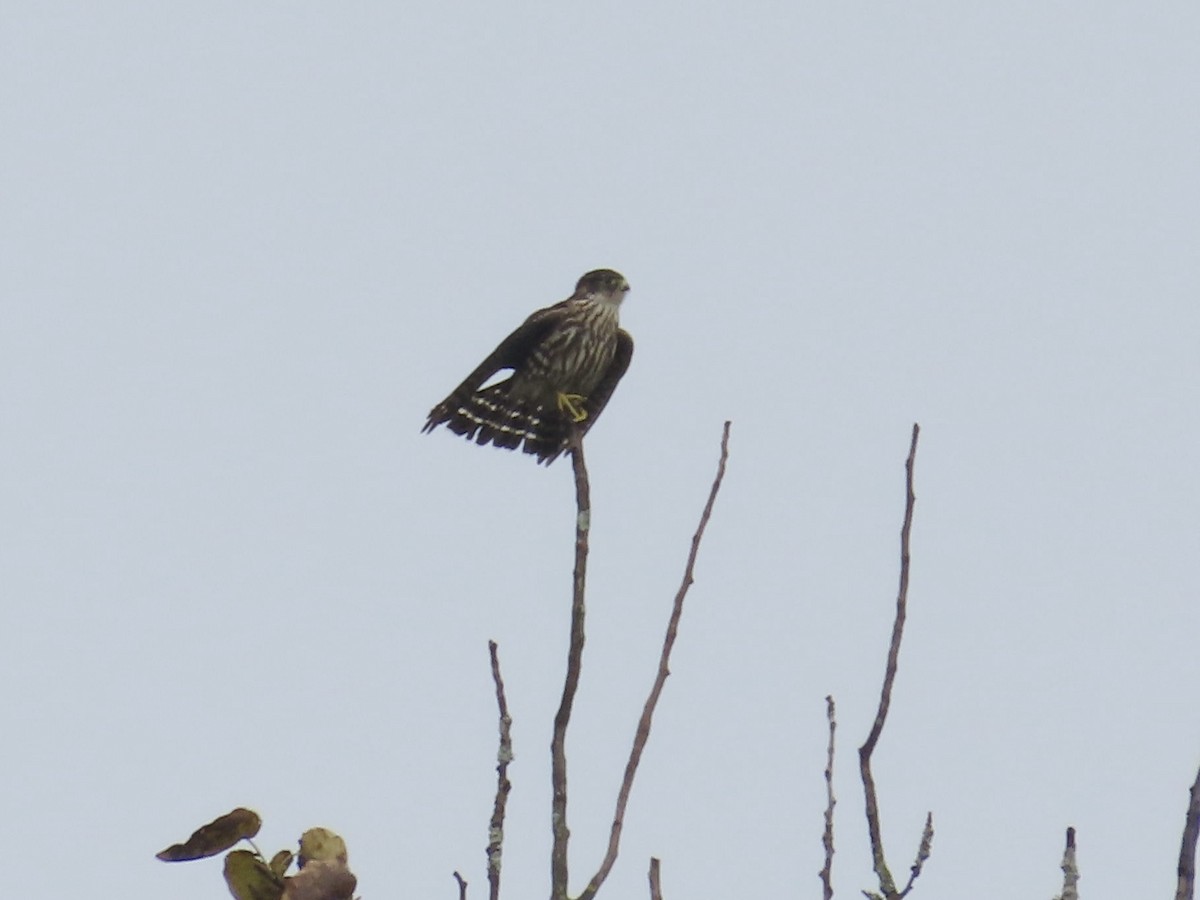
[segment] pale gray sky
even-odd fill
[[[727,417],[733,420],[732,456],[607,895],[643,897],[647,857],[661,855],[668,898],[818,896],[826,693],[841,709],[836,887],[842,898],[872,886],[854,752],[872,719],[895,594],[905,455],[912,421],[922,423],[910,619],[892,717],[876,757],[891,864],[904,871],[930,808],[938,835],[918,896],[1051,897],[1066,825],[1076,825],[1087,898],[1169,896],[1187,796],[1199,760],[1200,318],[1200,12],[1194,3],[373,3],[10,3],[0,13],[0,402],[2,823],[10,895],[208,898],[223,894],[219,862],[165,866],[152,853],[237,804],[259,810],[268,851],[321,824],[345,836],[364,897],[453,898],[456,867],[483,897],[483,850],[494,782],[495,718],[485,640],[499,640],[515,725],[505,896],[538,898],[548,891],[549,735],[565,658],[573,515],[570,470],[419,430],[427,411],[530,311],[565,297],[585,269],[617,267],[633,284],[622,318],[638,344],[632,368],[588,442],[595,503],[588,654],[571,739],[574,890],[598,864],[614,793]]]

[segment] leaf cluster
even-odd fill
[[[245,808],[238,808],[196,829],[187,840],[170,846],[157,854],[157,858],[166,862],[181,862],[213,857],[225,852],[224,876],[231,895],[237,900],[352,900],[357,881],[347,866],[348,854],[344,840],[335,833],[323,828],[311,828],[300,837],[298,853],[283,848],[268,860],[252,841],[261,828],[262,822],[257,813]],[[253,850],[231,849],[243,841],[247,842]],[[296,866],[295,874],[287,875],[294,862]]]

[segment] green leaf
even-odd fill
[[[236,900],[278,900],[282,897],[284,886],[281,879],[253,852],[244,850],[234,850],[225,857],[224,876],[230,892]]]
[[[289,867],[295,858],[295,854],[287,850],[281,850],[272,857],[269,865],[272,872],[279,877],[283,877]]]
[[[238,808],[218,818],[196,830],[184,843],[173,845],[158,853],[157,858],[167,862],[186,861],[214,856],[231,848],[241,840],[255,836],[261,827],[261,819],[255,812],[244,808]]]

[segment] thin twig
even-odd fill
[[[1062,862],[1060,867],[1064,874],[1063,891],[1058,900],[1078,900],[1079,896],[1077,886],[1079,879],[1079,873],[1076,858],[1076,835],[1074,827],[1068,827],[1066,833],[1066,843]]]
[[[913,487],[913,473],[920,426],[914,423],[909,453],[906,462],[906,504],[901,536],[901,566],[895,618],[878,709],[874,722],[865,742],[859,749],[860,771],[864,787],[867,820],[874,866],[883,895],[890,900],[895,900],[907,894],[920,871],[920,864],[913,865],[913,873],[905,889],[899,893],[887,865],[883,847],[876,789],[871,770],[871,757],[882,732],[890,705],[907,608],[910,561],[910,540],[915,498]],[[930,814],[927,818],[917,862],[921,864],[928,855],[928,844],[932,838],[932,818]]]
[[[934,833],[932,815],[931,811],[927,815],[917,853],[914,862],[910,868],[910,874],[905,887],[900,893],[900,897],[906,896],[911,890],[916,879],[920,876],[925,862],[931,854],[931,849]]]
[[[459,891],[459,900],[466,900],[467,896],[467,888],[468,884],[458,871],[454,871],[453,876],[458,885]]]
[[[663,900],[663,896],[661,891],[660,874],[660,859],[651,856],[648,876],[649,880],[651,900]]]
[[[555,716],[551,748],[552,756],[552,811],[551,900],[566,900],[568,887],[568,846],[570,833],[567,821],[567,783],[566,734],[580,677],[585,637],[585,590],[590,520],[590,489],[579,429],[573,429],[569,439],[576,491],[576,529],[572,608],[567,669],[560,706]]]
[[[653,715],[669,673],[669,659],[677,634],[685,597],[694,579],[693,572],[701,541],[709,521],[725,473],[728,456],[728,445],[731,423],[727,420],[724,424],[717,472],[696,531],[693,537],[682,581],[674,601],[665,636],[656,677],[640,717],[618,797],[606,853],[599,868],[585,889],[579,896],[579,900],[591,900],[607,877],[617,858],[625,813],[636,772],[650,732]]]
[[[827,762],[824,772],[827,796],[827,803],[824,815],[823,845],[824,849],[824,865],[818,874],[822,883],[824,900],[830,900],[834,895],[831,879],[831,872],[834,853],[834,810],[836,803],[833,788],[833,772],[835,747],[836,711],[833,697],[829,694],[826,698],[829,735],[827,750]]]
[[[1176,900],[1193,900],[1195,887],[1195,869],[1198,837],[1200,837],[1200,770],[1190,789],[1190,800],[1183,833],[1178,868],[1178,882]]]
[[[500,882],[504,823],[507,797],[511,789],[511,784],[507,776],[507,768],[513,757],[511,734],[511,722],[498,657],[498,647],[495,641],[489,640],[488,645],[499,715],[499,746],[497,758],[497,788],[488,832],[487,861],[490,900],[498,900],[500,892]]]

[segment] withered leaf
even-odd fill
[[[352,900],[357,881],[356,877],[346,868],[345,863],[337,860],[310,861],[299,874],[286,879],[286,885],[282,900]]]
[[[228,850],[244,838],[251,838],[256,835],[261,827],[261,818],[254,812],[244,808],[238,808],[197,829],[184,843],[170,846],[156,855],[159,860],[172,862],[193,860],[213,856]]]
[[[318,861],[337,860],[344,864],[347,862],[347,849],[344,841],[339,835],[325,828],[313,828],[304,832],[300,840],[299,865],[302,869],[311,862]]]

